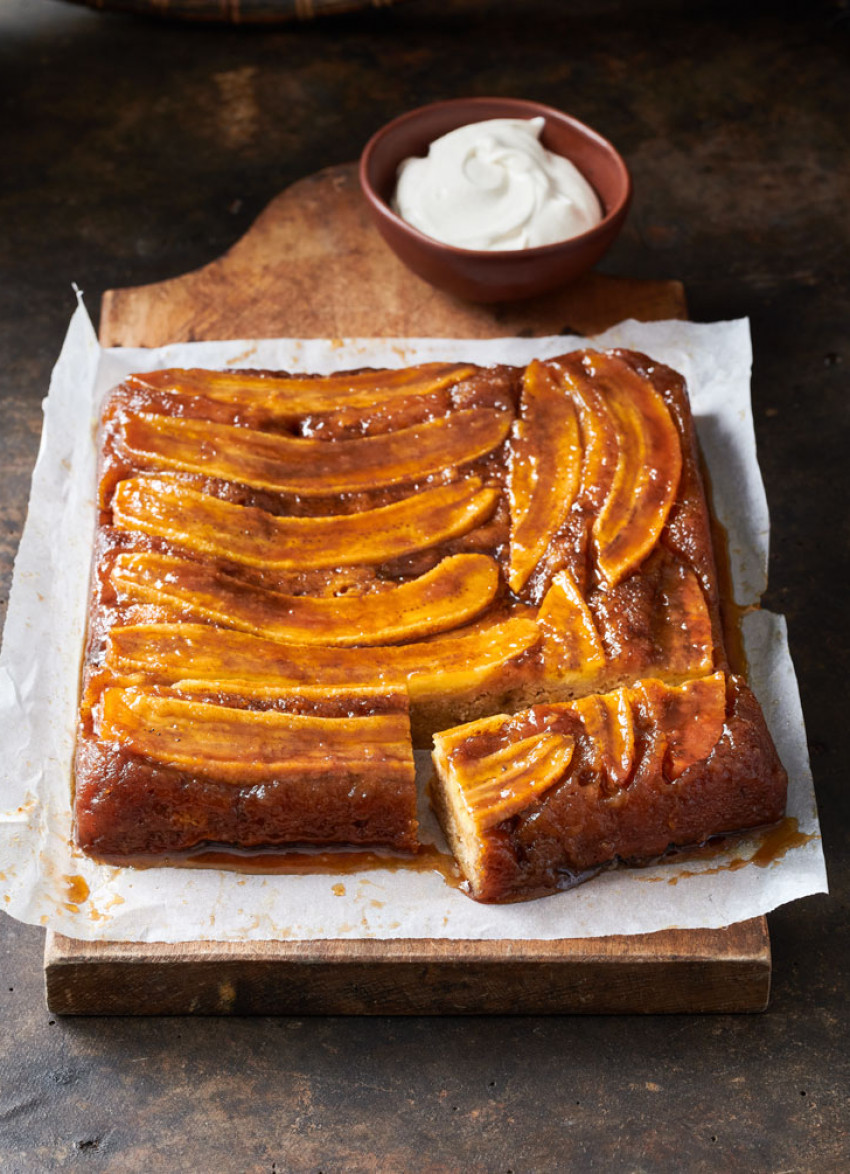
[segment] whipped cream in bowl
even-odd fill
[[[545,122],[543,116],[529,119],[495,118],[458,127],[432,142],[425,157],[408,157],[399,165],[397,184],[390,206],[403,220],[431,238],[454,247],[475,250],[511,250],[533,248],[569,239],[584,233],[604,218],[598,195],[576,166],[568,159],[547,150],[540,141]]]
[[[591,269],[613,243],[625,219],[633,192],[627,166],[613,145],[587,125],[563,111],[524,98],[455,98],[407,111],[376,131],[364,148],[359,165],[360,184],[375,227],[399,260],[426,283],[472,302],[506,302],[537,296],[562,287]],[[389,286],[406,278],[376,251],[374,272]]]

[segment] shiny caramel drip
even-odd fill
[[[287,421],[297,417],[333,412],[340,407],[368,410],[377,403],[399,397],[426,396],[458,383],[474,372],[470,365],[430,363],[396,370],[369,371],[320,377],[270,376],[247,372],[219,372],[196,369],[169,369],[132,375],[129,384],[180,395],[200,396],[223,403],[261,409],[268,419]]]
[[[339,441],[304,439],[208,421],[142,413],[124,416],[119,427],[120,446],[127,454],[162,469],[195,473],[235,482],[265,490],[311,496],[358,492],[422,480],[436,473],[464,465],[490,452],[505,440],[511,424],[510,413],[477,407],[384,434]]]
[[[520,592],[569,511],[577,489],[581,464],[581,450],[578,421],[574,405],[556,368],[534,361],[525,371],[519,417],[511,439],[508,472],[508,496],[511,515],[509,585],[516,594]]]
[[[365,593],[323,597],[285,594],[259,587],[201,562],[153,553],[133,554],[122,553],[115,560],[110,577],[122,596],[166,606],[179,618],[200,618],[270,639],[304,645],[380,645],[415,640],[458,627],[476,617],[490,605],[499,589],[499,565],[487,555],[462,554],[443,559],[435,568],[414,580],[384,585],[382,589]]]
[[[96,730],[103,742],[116,742],[153,761],[208,778],[239,785],[350,771],[362,776],[413,778],[414,766],[406,710],[359,717],[332,718],[297,715],[273,710],[253,711],[188,700],[139,687],[105,689]]]
[[[257,508],[233,504],[169,478],[133,477],[118,483],[113,501],[113,522],[118,529],[135,530],[166,539],[193,552],[251,566],[281,570],[321,569],[361,564],[372,565],[418,551],[467,532],[491,515],[499,495],[498,488],[484,487],[476,476],[425,491],[392,504],[352,514],[315,517],[280,517]]]

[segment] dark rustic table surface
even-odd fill
[[[302,175],[356,156],[370,133],[389,117],[425,101],[471,93],[528,96],[568,109],[612,138],[635,175],[636,199],[626,230],[602,267],[611,273],[685,281],[692,316],[701,321],[749,315],[754,329],[754,417],[773,523],[769,607],[787,614],[808,727],[833,894],[779,910],[769,918],[775,955],[771,1008],[764,1016],[646,1018],[53,1020],[42,1002],[42,932],[0,915],[0,1166],[1,1170],[206,1171],[834,1171],[850,1169],[848,1130],[848,788],[839,735],[847,729],[847,412],[850,366],[850,9],[846,3],[713,3],[670,0],[548,0],[417,2],[277,29],[187,26],[72,7],[50,0],[3,0],[0,13],[0,586],[4,611],[41,425],[40,403],[73,306],[71,281],[80,283],[95,316],[101,291],[178,275],[221,254],[277,192]]]

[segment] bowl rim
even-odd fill
[[[535,100],[494,95],[447,99],[416,107],[397,116],[382,126],[369,138],[360,156],[358,172],[361,189],[378,212],[422,244],[440,249],[463,258],[492,258],[505,261],[511,258],[529,258],[544,257],[598,236],[628,208],[633,192],[631,175],[623,157],[612,143],[592,127],[566,112]],[[445,243],[419,230],[393,211],[389,203],[378,194],[369,177],[368,170],[378,144],[386,135],[408,122],[415,121],[426,112],[461,105],[476,107],[492,103],[502,103],[536,112],[528,117],[549,115],[572,124],[583,132],[611,157],[620,173],[623,189],[619,198],[598,223],[581,233],[549,244],[517,249],[470,249]],[[458,125],[469,125],[477,120],[473,118]]]

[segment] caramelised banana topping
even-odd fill
[[[426,397],[459,384],[475,372],[475,368],[467,364],[428,363],[413,367],[323,376],[281,376],[257,372],[222,372],[199,369],[169,369],[133,375],[127,382],[131,387],[167,393],[175,397],[198,397],[247,409],[261,409],[266,418],[279,421],[295,421],[304,416],[333,413],[341,407],[369,411],[379,404],[414,396]]]
[[[481,685],[511,662],[531,653],[541,637],[534,621],[514,617],[505,621],[459,629],[455,632],[426,641],[382,647],[333,648],[325,645],[282,644],[245,633],[204,624],[152,623],[112,628],[107,644],[105,666],[119,680],[182,682],[193,679],[220,684],[223,691],[250,694],[268,687],[284,689],[322,682],[331,687],[354,687],[375,684],[407,690],[412,701],[433,703],[442,697],[456,698]]]
[[[525,374],[518,421],[512,441],[508,485],[512,520],[509,583],[519,593],[575,506],[577,518],[590,519],[592,558],[596,575],[603,585],[614,586],[636,570],[658,543],[676,497],[682,466],[680,437],[665,400],[648,377],[616,353],[586,352],[545,363],[531,363]]]
[[[257,507],[237,505],[170,478],[136,477],[121,482],[116,489],[112,509],[113,522],[118,528],[162,538],[190,552],[252,567],[291,571],[377,564],[435,546],[469,532],[492,514],[500,494],[496,487],[485,487],[477,476],[423,491],[388,505],[351,514],[299,517],[273,515]]]
[[[573,753],[574,741],[569,735],[541,733],[513,742],[458,768],[458,780],[469,810],[479,830],[486,830],[522,812],[561,778],[569,765]]]
[[[713,669],[715,632],[702,586],[684,556],[660,540],[680,481],[681,442],[663,394],[629,355],[587,352],[529,365],[516,387],[514,412],[503,382],[475,398],[479,368],[451,364],[323,377],[171,370],[132,377],[108,422],[115,451],[134,473],[117,482],[110,506],[112,525],[127,537],[110,565],[109,580],[129,622],[115,628],[129,633],[151,624],[153,655],[166,622],[178,636],[199,621],[208,627],[185,678],[206,679],[207,648],[224,648],[233,631],[298,650],[274,671],[281,686],[312,678],[338,683],[389,681],[434,705],[440,678],[448,696],[470,696],[502,671],[505,697],[570,695],[651,672],[675,681]],[[357,438],[350,430],[356,414],[396,404],[434,405],[437,414]],[[303,424],[325,413],[328,439],[300,435]],[[231,424],[203,417],[203,403],[234,408]],[[346,567],[370,575],[337,589],[331,583]],[[387,504],[374,494],[404,485]],[[341,432],[332,425],[334,407],[347,422]],[[319,506],[291,508],[316,496]],[[254,665],[244,678],[263,676]],[[328,575],[327,591],[315,576]]]
[[[556,783],[577,787],[592,784],[610,798],[627,787],[638,766],[638,758],[661,757],[663,777],[671,784],[693,765],[707,759],[722,735],[726,714],[726,674],[718,673],[674,687],[652,678],[608,694],[588,695],[570,702],[536,706],[517,716],[499,715],[461,726],[435,736],[434,762],[444,782],[460,796],[465,814],[481,832],[527,811]],[[636,724],[640,725],[640,745],[636,738]]]
[[[519,415],[511,441],[508,469],[508,491],[511,513],[511,537],[508,579],[511,589],[518,595],[570,510],[578,487],[581,459],[579,425],[575,407],[555,367],[533,361],[525,371]]]
[[[455,628],[475,618],[490,605],[499,589],[498,564],[487,555],[461,554],[449,557],[421,577],[397,584],[378,584],[378,589],[366,593],[324,597],[289,595],[247,583],[234,576],[195,561],[152,553],[118,555],[110,575],[118,591],[133,598],[161,605],[177,619],[201,618],[214,623],[289,643],[343,646],[392,644],[422,638]]]
[[[202,420],[141,413],[125,416],[118,429],[119,445],[126,454],[152,468],[199,474],[274,492],[312,496],[354,493],[425,480],[430,476],[467,465],[498,447],[507,435],[511,421],[509,413],[485,408],[461,411],[389,433],[338,442],[298,438]]]
[[[573,794],[592,785],[605,802],[619,803],[651,760],[658,779],[671,786],[712,753],[724,727],[727,703],[713,573],[683,385],[674,374],[633,353],[587,351],[514,368],[448,363],[315,377],[266,372],[170,370],[134,375],[109,399],[103,416],[100,529],[78,751],[78,838],[86,849],[118,856],[179,851],[210,841],[251,845],[330,841],[415,847],[417,821],[410,742],[436,745],[435,758],[461,833],[478,842],[519,834],[529,820],[546,838],[550,811],[569,824]],[[139,831],[135,803],[151,824]]]
[[[546,665],[549,672],[560,677],[594,675],[604,668],[606,657],[592,614],[569,569],[562,569],[555,576],[539,610],[537,620],[543,634]]]
[[[721,671],[711,676],[686,682],[679,686],[668,686],[655,679],[647,679],[637,683],[629,693],[631,703],[640,707],[660,733],[659,744],[662,748],[664,776],[672,781],[678,778],[693,764],[708,757],[719,739],[724,725],[726,713],[726,677]]]
[[[608,694],[592,695],[576,699],[572,704],[572,710],[581,720],[587,739],[588,757],[605,790],[611,793],[624,786],[630,777],[634,764],[635,745],[634,724],[628,690],[622,688]]]
[[[185,699],[167,690],[106,688],[96,718],[96,731],[106,741],[119,743],[154,761],[238,785],[327,774],[329,767],[359,776],[399,776],[411,782],[415,773],[404,698],[396,711],[348,718],[332,718],[288,713],[273,709],[255,711]]]
[[[680,440],[667,406],[648,378],[641,376],[618,356],[594,353],[584,359],[583,368],[602,394],[608,410],[598,423],[601,429],[613,428],[616,439],[616,464],[608,493],[593,524],[597,566],[603,579],[612,586],[636,569],[657,543],[676,496],[682,465]]]

